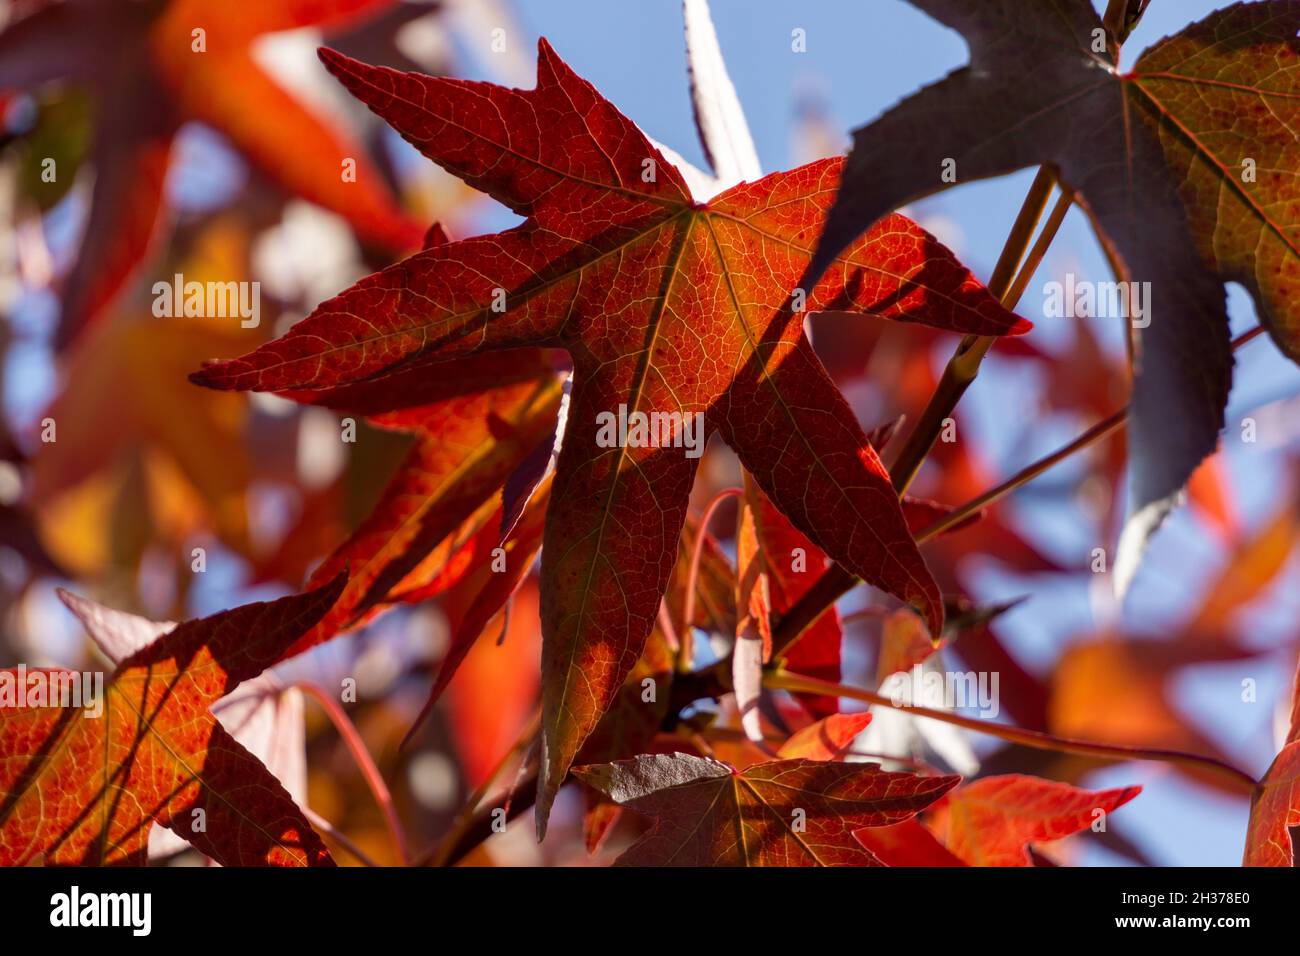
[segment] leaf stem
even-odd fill
[[[389,833],[401,864],[406,866],[409,861],[407,842],[389,790],[355,726],[347,714],[333,697],[315,684],[305,681],[299,681],[289,685],[299,689],[312,698],[321,706],[343,739],[384,816]]]
[[[475,814],[456,840],[449,840],[450,847],[443,856],[445,866],[453,866],[497,832],[494,825],[493,811],[498,808],[483,805]],[[535,770],[521,778],[514,786],[505,819],[510,822],[535,804],[537,789],[537,774]]]
[[[1126,406],[1091,427],[1075,439],[1048,455],[1027,466],[1003,482],[957,508],[917,534],[916,539],[918,544],[932,539],[1037,477],[1052,467],[1081,450],[1113,433],[1125,425],[1128,411]]]
[[[1048,248],[1073,200],[1073,193],[1064,187],[1041,235],[1031,249],[1030,244],[1057,180],[1056,172],[1046,165],[1039,169],[1010,231],[987,287],[1007,308],[1014,308]],[[891,480],[901,497],[910,485],[959,400],[976,377],[981,363],[995,337],[964,336],[948,363],[931,398],[890,469]],[[773,635],[773,658],[781,658],[839,598],[857,585],[858,579],[838,564],[833,566],[783,615]]]
[[[720,490],[708,503],[697,526],[683,604],[683,618],[677,633],[679,641],[677,667],[678,672],[688,672],[693,668],[694,654],[693,625],[699,568],[710,522],[716,510],[726,498],[743,495],[743,490],[737,486]]]
[[[916,535],[917,543],[929,541],[1019,488],[1079,451],[1101,440],[1123,427],[1127,421],[1128,409],[1126,405],[1089,428],[1073,440],[1047,456],[1028,465],[1001,483],[962,505]],[[834,564],[781,619],[774,630],[774,658],[784,654],[836,601],[859,582]],[[1262,324],[1236,337],[1232,343],[1232,350],[1238,350],[1262,334],[1265,330]]]
[[[1109,0],[1102,22],[1112,33],[1118,44],[1123,44],[1137,25],[1151,0]]]
[[[1019,303],[1028,285],[1044,259],[1064,220],[1074,203],[1075,196],[1073,191],[1061,184],[1060,192],[1043,228],[1033,246],[1025,258],[1022,266],[1002,299],[1003,304],[1009,309],[1014,309]]]
[[[864,689],[786,672],[774,672],[764,676],[764,687],[789,691],[847,698],[907,712],[997,737],[1012,743],[1036,749],[1075,754],[1119,761],[1144,760],[1176,764],[1211,770],[1237,782],[1248,792],[1253,792],[1258,782],[1247,773],[1225,762],[1206,756],[1173,750],[1142,748],[1098,743],[1062,737],[1042,732],[1018,728],[921,706],[896,703],[887,696]]]
[[[858,584],[859,580],[837,564],[833,564],[814,583],[780,618],[773,630],[773,659],[778,661],[784,658],[797,641],[845,594]]]
[[[915,538],[918,543],[923,543],[947,531],[972,515],[1009,494],[1075,453],[1107,437],[1126,425],[1129,407],[1124,406],[1106,418],[1096,423],[1073,440],[1052,453],[1030,464],[1001,483],[955,509],[917,534]],[[1261,334],[1265,327],[1259,325],[1235,338],[1231,344],[1235,352]]]
[[[944,423],[976,375],[983,358],[994,341],[994,337],[969,335],[962,339],[946,367],[935,392],[908,436],[890,470],[891,479],[900,496],[906,491],[943,428]],[[1055,172],[1045,165],[1039,169],[1013,225],[988,284],[989,292],[1006,305],[1013,281],[1029,246],[1056,181]]]

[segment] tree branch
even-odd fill
[[[945,711],[895,702],[885,695],[863,689],[785,672],[775,672],[764,676],[764,686],[774,689],[853,699],[902,711],[951,724],[1031,748],[1119,761],[1138,760],[1154,761],[1208,769],[1233,780],[1248,793],[1255,791],[1258,782],[1251,775],[1222,761],[1206,756],[1165,749],[1153,749],[1104,744],[1058,736],[967,717]]]

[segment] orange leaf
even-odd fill
[[[1056,840],[1087,828],[1140,793],[1140,786],[1092,792],[1058,782],[1020,775],[1007,775],[983,778],[953,791],[933,814],[932,827],[956,857],[973,866],[1029,866],[1033,863],[1027,850],[1028,844]]]
[[[255,677],[329,609],[343,588],[342,578],[321,589],[268,603],[252,604],[181,625],[124,660],[105,684],[98,706],[2,706],[0,715],[0,865],[23,865],[39,854],[53,864],[140,864],[152,823],[162,823],[223,865],[332,866],[328,851],[281,784],[219,724],[208,708],[244,681]],[[17,680],[15,671],[0,672],[0,695]]]

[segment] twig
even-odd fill
[[[1126,425],[1129,408],[1125,406],[1089,428],[1076,438],[1056,451],[1030,464],[1001,483],[960,506],[916,535],[916,542],[923,543],[956,526],[973,514],[994,503],[1079,451],[1103,439]],[[841,597],[859,582],[835,564],[782,617],[774,630],[775,658],[783,654]],[[1257,326],[1233,339],[1232,350],[1239,350],[1264,332],[1264,326]]]
[[[1012,227],[987,288],[1008,308],[1014,308],[1056,233],[1073,199],[1073,193],[1064,188],[1047,224],[1026,261],[1025,256],[1057,179],[1053,168],[1040,167]],[[976,377],[982,360],[994,341],[993,336],[964,336],[948,363],[931,398],[890,469],[891,480],[901,497],[910,485],[959,400]],[[781,658],[838,599],[858,584],[858,578],[836,563],[783,615],[773,636],[773,658]]]
[[[686,586],[686,592],[683,603],[683,619],[677,633],[679,641],[677,668],[679,672],[687,672],[693,667],[694,655],[693,624],[699,567],[709,524],[715,511],[723,501],[730,497],[743,495],[742,488],[733,487],[720,490],[708,503],[698,524]]]
[[[945,711],[895,702],[885,695],[859,688],[786,672],[775,672],[764,676],[764,686],[789,691],[847,698],[887,707],[962,727],[1031,748],[1116,760],[1147,760],[1209,769],[1243,784],[1247,792],[1253,792],[1258,782],[1247,773],[1229,764],[1211,757],[1171,750],[1140,748],[1078,740],[962,716]]]
[[[1126,426],[1129,407],[1125,406],[1091,427],[1058,450],[1030,464],[1001,483],[955,509],[916,535],[916,542],[921,543],[930,540],[1032,480],[1047,470],[1081,450]],[[1261,324],[1232,340],[1232,348],[1235,352],[1261,334],[1265,330]]]
[[[407,842],[390,793],[362,738],[349,717],[332,696],[316,685],[305,681],[298,681],[291,685],[301,690],[320,704],[346,744],[384,816],[392,840],[402,865],[407,865],[409,861]]]
[[[994,337],[967,335],[960,343],[947,365],[936,389],[890,469],[891,480],[900,495],[906,491],[943,428],[943,424],[978,373],[980,363],[994,341]],[[1006,305],[1013,280],[1030,244],[1056,180],[1054,172],[1045,166],[1038,171],[1005,243],[988,285],[989,292]]]
[[[494,814],[497,807],[485,805],[476,812],[468,825],[446,852],[444,865],[453,866],[496,833]],[[535,804],[537,785],[537,774],[534,770],[515,785],[512,798],[506,811],[506,820],[511,821]]]
[[[1079,451],[1117,431],[1125,425],[1128,411],[1126,406],[1090,428],[1079,436],[1056,451],[1029,465],[1006,480],[952,511],[917,534],[916,539],[918,544],[930,540],[1035,478],[1047,470]]]

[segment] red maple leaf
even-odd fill
[[[1296,862],[1294,828],[1300,827],[1300,671],[1298,669],[1293,692],[1290,726],[1282,747],[1253,794],[1243,862],[1244,866],[1293,866]]]
[[[571,762],[640,655],[671,571],[698,458],[683,452],[685,427],[703,416],[696,439],[718,430],[768,496],[800,530],[852,573],[914,605],[937,633],[943,621],[939,592],[918,552],[885,469],[803,334],[803,310],[839,309],[979,334],[1022,333],[1029,325],[1006,311],[939,243],[906,218],[894,216],[845,249],[815,288],[796,289],[838,183],[842,161],[823,161],[733,187],[705,204],[693,199],[681,175],[628,119],[541,42],[537,89],[527,91],[371,67],[327,50],[321,57],[346,86],[430,158],[528,219],[506,233],[437,245],[354,285],[279,338],[242,358],[205,367],[193,379],[211,387],[252,390],[328,389],[413,363],[528,345],[566,348],[575,367],[568,426],[549,504],[542,572],[544,715],[539,830]],[[629,413],[675,415],[682,427],[660,442],[602,447],[596,424],[622,407]]]
[[[1300,740],[1292,740],[1279,753],[1258,786],[1252,800],[1243,865],[1250,866],[1294,866],[1296,857],[1293,834],[1294,828],[1300,827]]]
[[[516,550],[501,532],[501,487],[540,442],[552,440],[563,384],[547,354],[539,350],[516,350],[508,353],[479,355],[434,372],[416,367],[361,383],[321,392],[288,392],[288,397],[363,416],[378,427],[414,434],[415,442],[369,515],[313,572],[308,586],[320,586],[346,569],[349,583],[339,601],[325,618],[285,653],[290,657],[367,621],[388,605],[421,601],[449,590],[467,575],[486,568],[497,545]],[[494,571],[508,571],[516,584],[531,564],[533,546]],[[500,601],[479,621],[480,627],[500,607]],[[499,596],[502,602],[514,587]]]
[[[884,772],[875,764],[795,759],[756,764],[739,773],[719,761],[678,754],[639,757],[618,763],[575,768],[574,776],[610,797],[618,804],[654,818],[654,827],[616,861],[617,865],[664,866],[869,866],[881,863],[851,836],[856,829],[891,825],[910,818],[954,787],[960,778]]]
[[[266,603],[255,603],[183,624],[124,660],[106,682],[96,707],[84,697],[74,706],[56,706],[51,696],[0,709],[0,867],[22,865],[40,855],[50,864],[143,864],[151,824],[162,823],[222,865],[332,866],[327,850],[280,782],[218,723],[209,707],[274,662],[289,645],[328,611],[344,586],[341,576],[328,587]],[[0,671],[0,690],[17,680],[19,671]],[[45,675],[79,676],[70,671],[46,671]]]
[[[1059,839],[1090,827],[1142,792],[1139,786],[1092,792],[1054,781],[1014,774],[982,778],[953,791],[934,812],[933,828],[950,851],[967,864],[975,866],[1032,866],[1028,848],[1030,844]]]

